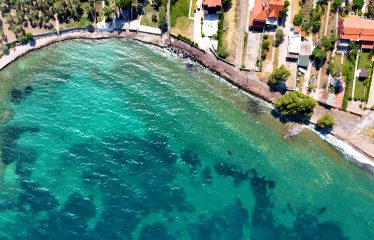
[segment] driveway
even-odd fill
[[[278,66],[285,65],[286,63],[286,59],[288,51],[288,38],[290,31],[291,19],[291,6],[293,5],[290,5],[287,13],[285,19],[284,25],[282,29],[285,37],[284,36],[284,41],[280,44],[279,49],[278,62]]]
[[[262,33],[256,32],[250,32],[248,33],[247,44],[247,48],[245,54],[245,60],[246,68],[249,69],[254,70],[256,67],[256,63],[258,56],[260,48],[261,36]]]

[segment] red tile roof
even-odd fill
[[[264,21],[264,22],[269,18],[278,18],[281,10],[283,9],[284,4],[284,0],[255,0],[254,6],[251,12],[250,13],[250,17],[249,26],[252,26],[257,25],[253,22],[255,21]]]
[[[204,0],[204,1],[203,5],[208,7],[212,7],[221,6],[222,2],[222,0]]]
[[[344,39],[356,41],[374,41],[374,20],[366,19],[364,19],[356,15],[352,15],[344,19],[340,19],[339,22],[339,35],[341,39]]]

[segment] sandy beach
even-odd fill
[[[237,70],[228,64],[217,60],[213,54],[199,50],[183,42],[173,38],[169,41],[166,33],[163,37],[153,34],[129,32],[114,33],[106,32],[82,32],[65,33],[57,36],[51,36],[35,40],[32,44],[21,45],[11,49],[8,55],[3,56],[0,60],[0,70],[4,68],[13,61],[31,51],[59,42],[72,39],[91,39],[122,38],[131,39],[158,46],[163,48],[167,48],[171,51],[184,56],[191,58],[227,80],[227,81],[241,89],[272,104],[280,95],[280,93],[270,91],[268,85],[264,82],[255,79],[253,73],[246,72]],[[365,117],[361,117],[342,111],[335,109],[327,109],[318,104],[314,111],[314,115],[311,120],[312,125],[315,121],[325,113],[329,112],[334,116],[336,123],[331,134],[346,143],[350,145],[356,150],[360,152],[371,160],[362,164],[366,165],[370,164],[374,170],[374,143],[372,138],[364,134],[365,129],[374,122],[374,112]]]

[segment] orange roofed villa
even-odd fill
[[[220,14],[222,6],[222,1],[220,0],[204,0],[203,3],[204,14]]]
[[[348,50],[349,42],[351,41],[358,42],[361,46],[363,50],[373,50],[374,46],[374,20],[364,19],[356,15],[352,15],[343,19],[341,18],[339,19],[338,32],[339,35],[338,50],[344,51]]]
[[[278,19],[282,10],[284,6],[284,0],[254,0],[254,2],[253,6],[250,6],[250,12],[249,27],[256,28],[262,28],[266,25],[277,26],[278,22]]]

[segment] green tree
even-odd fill
[[[326,58],[326,51],[318,46],[313,50],[312,55],[313,59],[314,59],[317,66],[318,67],[322,66]]]
[[[311,117],[313,114],[313,109],[316,105],[316,101],[310,97],[306,95],[301,92],[295,91],[291,92],[288,92],[284,95],[276,100],[275,105],[276,109],[278,109],[283,116],[294,116],[301,115],[305,117]]]
[[[275,46],[278,46],[283,42],[284,38],[284,34],[282,30],[281,29],[277,29],[276,31],[275,38]]]
[[[287,0],[285,0],[284,3],[284,5],[280,13],[279,18],[283,18],[288,11],[288,7],[290,6],[290,2]]]
[[[361,10],[364,5],[364,0],[353,0],[353,9],[356,10]]]
[[[293,23],[295,26],[300,26],[302,23],[304,19],[304,15],[301,10],[299,13],[294,16]]]
[[[290,76],[291,74],[289,70],[283,65],[273,71],[269,78],[269,82],[274,85],[278,84],[282,81],[286,81]]]
[[[232,4],[232,0],[223,0],[222,2],[222,6],[225,11],[229,10],[231,8]]]
[[[132,1],[133,0],[116,0],[116,5],[120,8],[127,8],[131,7]]]
[[[168,27],[167,24],[166,17],[166,13],[165,8],[166,7],[162,6],[159,8],[158,25],[162,32],[166,32]]]
[[[327,113],[325,114],[317,120],[317,121],[316,125],[320,128],[323,128],[321,129],[332,127],[335,123],[335,119],[329,114]]]
[[[108,6],[104,6],[102,9],[104,15],[107,20],[111,19],[114,12],[113,9]]]
[[[333,48],[333,44],[330,39],[325,36],[323,36],[322,41],[323,46],[326,51],[334,49]]]
[[[335,12],[339,9],[342,4],[343,0],[334,0],[332,6],[332,10]]]

